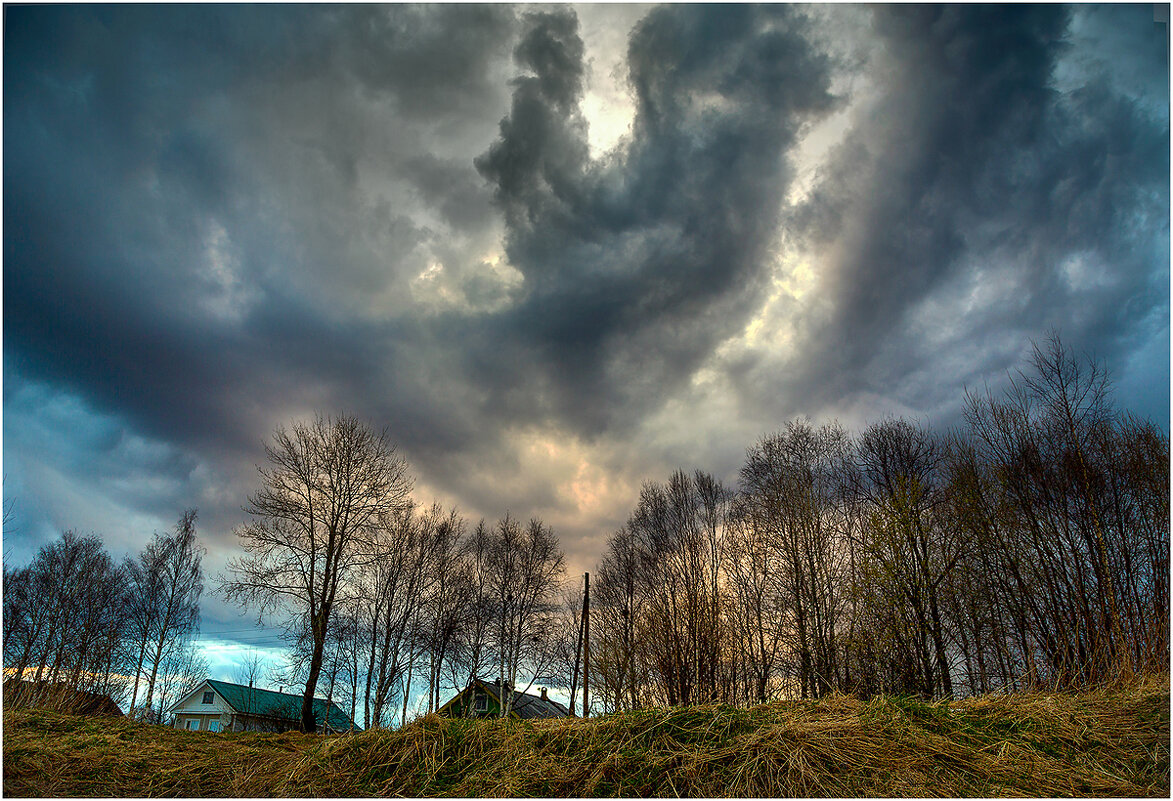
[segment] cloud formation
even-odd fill
[[[742,413],[756,420],[806,414],[846,417],[852,425],[883,411],[928,416],[936,424],[955,424],[963,387],[998,382],[1018,364],[1031,339],[1059,329],[1067,342],[1107,360],[1142,413],[1167,421],[1167,381],[1137,393],[1136,375],[1168,372],[1168,113],[1163,30],[1136,8],[1007,7],[890,7],[869,10],[861,21],[849,10],[820,32],[836,65],[834,85],[847,87],[848,105],[830,121],[839,133],[817,165],[808,165],[801,190],[787,199],[779,230],[779,254],[766,303],[742,337],[727,341],[706,364],[721,377],[721,392],[736,395]],[[1113,31],[1102,39],[1088,38],[1092,29]]]
[[[197,505],[213,573],[235,547],[232,535],[272,426],[315,411],[355,413],[390,431],[418,473],[421,501],[436,497],[475,516],[537,515],[556,525],[574,570],[587,569],[647,478],[663,479],[676,466],[732,474],[748,445],[792,416],[839,417],[851,426],[889,412],[931,417],[934,426],[955,423],[963,385],[998,384],[1034,338],[1056,326],[1071,344],[1096,352],[1119,377],[1118,401],[1168,427],[1169,131],[1166,35],[1146,7],[918,7],[670,6],[635,9],[557,7],[402,6],[16,7],[6,9],[4,72],[4,439],[7,559],[21,561],[64,527],[99,532],[127,552]]]
[[[495,186],[495,198],[506,220],[506,255],[523,276],[525,293],[509,311],[492,320],[491,348],[508,341],[532,356],[520,362],[521,374],[505,374],[511,387],[538,368],[536,413],[572,423],[589,435],[624,427],[676,389],[720,341],[740,330],[757,301],[783,198],[792,172],[788,157],[803,126],[831,108],[828,65],[804,37],[805,21],[789,7],[692,7],[656,9],[633,30],[627,54],[636,113],[628,141],[602,159],[591,160],[587,144],[587,123],[581,112],[583,53],[573,12],[530,14],[514,57],[531,74],[516,79],[510,115],[501,123],[501,136],[475,164]]]

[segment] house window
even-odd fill
[[[193,731],[199,729],[199,719],[188,719],[186,722],[186,728]]]
[[[209,731],[214,732],[219,732],[221,729],[220,720],[212,720],[209,724]]]
[[[484,712],[488,711],[487,695],[482,692],[477,692],[475,696],[474,711],[479,712]]]
[[[212,704],[214,695],[212,691],[206,691],[203,693],[202,702],[204,704]]]

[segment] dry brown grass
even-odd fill
[[[3,701],[5,708],[14,709],[37,708],[78,715],[112,716],[117,717],[123,714],[112,699],[108,696],[79,690],[65,683],[55,683],[47,682],[37,683],[11,678],[6,678],[3,685]]]
[[[749,710],[721,707],[649,710],[583,721],[461,721],[427,717],[399,731],[378,731],[327,739],[301,734],[210,734],[167,730],[124,721],[94,721],[47,712],[5,711],[4,786],[5,795],[232,796],[789,796],[1169,796],[1169,679],[1161,676],[1116,687],[1075,694],[1029,694],[933,703],[883,697],[864,703],[845,697],[767,705]]]

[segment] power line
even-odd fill
[[[272,638],[252,640],[245,640],[233,638],[214,636],[196,638],[200,642],[216,642],[233,643],[241,645],[269,646],[284,645],[288,645],[288,642],[280,639]]]
[[[274,629],[255,628],[245,629],[228,629],[209,631],[201,628],[201,633],[226,634],[260,634],[277,636],[281,634],[280,630]]]

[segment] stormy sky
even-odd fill
[[[1169,427],[1169,100],[1167,31],[1150,6],[341,6],[132,6],[5,6],[3,46],[3,450],[6,564],[20,564],[65,529],[99,533],[116,556],[133,551],[195,506],[211,577],[237,549],[234,534],[273,426],[315,413],[352,413],[389,432],[412,466],[418,501],[455,504],[469,519],[540,516],[560,534],[571,574],[590,569],[647,479],[665,480],[676,467],[701,468],[732,480],[748,446],[797,415],[859,427],[887,415],[905,415],[942,430],[959,422],[964,388],[1000,387],[1031,345],[1051,332],[1102,360],[1115,378],[1117,405]],[[204,632],[235,632],[249,622],[211,593],[204,600]]]

